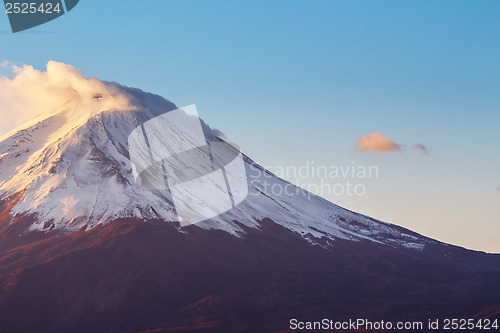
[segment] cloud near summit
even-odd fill
[[[30,120],[40,114],[50,112],[58,112],[67,102],[83,103],[91,101],[97,95],[105,99],[107,105],[111,105],[117,109],[126,108],[129,104],[127,97],[111,84],[101,81],[95,77],[87,78],[77,69],[70,65],[52,61],[47,62],[46,71],[38,70],[29,65],[13,66],[8,61],[4,61],[0,64],[11,72],[12,78],[0,75],[0,132],[0,136]]]

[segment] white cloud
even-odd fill
[[[99,80],[95,77],[87,78],[77,69],[69,65],[53,61],[48,62],[46,71],[39,71],[28,65],[20,66],[13,66],[7,61],[3,61],[0,65],[2,67],[7,66],[11,70],[13,77],[0,76],[0,136],[9,131],[43,113],[61,111],[65,103],[70,101],[78,103],[91,102],[96,95],[102,96],[107,105],[119,109],[129,106],[129,99],[113,85]]]

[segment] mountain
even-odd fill
[[[17,197],[17,202],[8,212],[13,218],[7,221],[9,228],[15,228],[18,220],[28,216],[33,217],[26,231],[51,231],[74,232],[82,229],[87,230],[120,218],[173,222],[177,220],[168,190],[148,190],[136,185],[132,170],[128,148],[128,139],[133,130],[145,122],[177,108],[175,105],[159,97],[115,84],[109,84],[123,95],[129,102],[125,109],[115,110],[113,106],[114,98],[109,100],[99,93],[88,101],[70,101],[62,108],[5,136],[0,143],[0,196],[5,199]],[[421,249],[434,241],[392,225],[348,211],[296,187],[280,195],[273,195],[270,189],[277,185],[282,189],[289,184],[269,173],[245,155],[244,159],[249,186],[248,200],[226,214],[196,226],[205,229],[219,229],[236,236],[246,234],[243,227],[258,228],[262,219],[268,218],[314,243],[319,239],[329,242],[336,239],[365,240],[401,247]],[[219,132],[203,123],[203,128],[207,138],[220,141]],[[169,141],[168,145],[179,145]]]
[[[243,156],[248,181],[248,195],[244,201],[229,211],[203,222],[181,227],[168,189],[148,189],[137,185],[128,144],[130,134],[147,121],[177,109],[174,104],[158,96],[110,82],[96,84],[0,138],[0,332],[267,332],[288,330],[290,319],[309,320],[363,318],[388,321],[497,316],[500,308],[500,256],[471,251],[436,241],[400,227],[347,210],[290,184],[264,169],[247,156]],[[202,129],[208,141],[224,142],[221,133],[202,122]],[[273,186],[294,190],[278,195],[269,190]]]

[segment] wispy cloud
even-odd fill
[[[373,151],[383,153],[400,151],[401,149],[400,145],[393,141],[389,139],[384,135],[377,132],[378,133],[373,133],[367,136],[363,136],[358,139],[356,150],[359,151]]]
[[[420,151],[425,154],[429,154],[429,150],[428,149],[425,145],[421,144],[413,144],[415,145],[411,145],[410,148],[412,148],[412,149]]]

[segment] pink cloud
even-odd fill
[[[386,138],[386,136],[380,133],[373,133],[369,135],[359,138],[356,150],[361,151],[373,151],[382,153],[400,151],[401,149],[400,145],[393,141]]]

